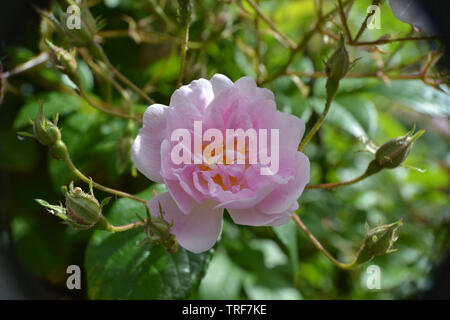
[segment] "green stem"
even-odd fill
[[[357,42],[360,37],[364,32],[366,30],[367,24],[368,21],[371,16],[375,14],[375,11],[371,11],[373,12],[368,13],[365,18],[360,27],[360,28],[352,42]],[[380,0],[373,0],[372,3],[372,5],[378,5],[380,2]]]
[[[327,101],[324,109],[319,118],[311,129],[308,134],[302,141],[298,149],[298,151],[302,151],[303,149],[306,145],[312,138],[319,129],[324,121],[329,110],[331,105],[332,99],[333,98],[327,98]]]
[[[151,104],[155,103],[153,99],[152,99],[142,90],[129,80],[129,79],[113,66],[104,52],[101,46],[97,44],[93,44],[95,45],[91,48],[94,52],[94,56],[95,55],[100,58],[113,73],[124,83],[133,90],[142,98]]]
[[[66,146],[63,141],[59,140],[55,145],[53,150],[60,160],[64,161],[69,168],[79,179],[88,184],[92,183],[93,187],[99,190],[121,197],[125,197],[146,204],[147,200],[143,199],[122,191],[113,189],[102,185],[98,183],[93,181],[82,173],[74,164],[71,159],[68,151]]]
[[[141,119],[132,115],[122,113],[122,112],[112,110],[104,107],[94,102],[85,91],[83,87],[79,87],[79,93],[81,97],[87,101],[91,106],[100,111],[113,116],[125,119],[130,119],[135,121],[139,123],[142,121]]]
[[[351,33],[347,23],[347,18],[345,13],[344,8],[342,1],[343,0],[339,0],[339,12],[341,19],[342,24],[343,24],[346,35],[349,42],[351,43],[353,42]]]
[[[289,38],[282,32],[279,30],[275,23],[264,14],[258,5],[258,4],[251,0],[247,0],[247,2],[255,11],[259,17],[266,22],[269,26],[283,41],[283,45],[287,47],[295,50],[296,46],[296,43],[294,42]]]
[[[390,39],[381,39],[374,41],[368,41],[358,42],[348,43],[354,46],[362,46],[379,45],[391,43],[395,42],[408,41],[430,40],[435,40],[440,38],[436,36],[421,36],[417,37],[405,37]]]
[[[304,188],[307,189],[327,189],[332,188],[349,185],[354,184],[366,178],[372,174],[370,174],[364,173],[364,174],[356,178],[346,181],[343,182],[327,183],[312,185],[308,185]]]
[[[376,160],[372,160],[363,174],[353,179],[346,181],[342,182],[328,183],[313,185],[308,185],[304,188],[306,189],[325,189],[349,185],[356,183],[372,175],[377,173],[383,169],[380,165]]]
[[[121,232],[130,230],[144,225],[144,223],[140,221],[137,221],[135,222],[123,225],[118,226],[110,225],[108,229],[111,233]]]
[[[308,31],[298,43],[294,49],[291,49],[289,57],[285,64],[276,72],[259,83],[261,84],[265,84],[270,82],[278,78],[286,73],[286,71],[295,58],[296,54],[304,49],[309,41],[321,25],[339,9],[335,8],[320,18],[318,20],[313,28]],[[344,7],[351,2],[348,0],[343,3]]]
[[[111,76],[106,72],[103,71],[100,66],[96,64],[88,54],[82,50],[79,51],[79,52],[88,65],[93,69],[95,73],[107,80],[120,94],[123,98],[124,99],[129,103],[129,97],[128,95],[118,82]]]
[[[178,78],[177,83],[177,88],[181,86],[183,81],[185,70],[186,56],[188,48],[189,36],[189,28],[190,24],[188,20],[187,19],[184,25],[183,36],[183,40],[181,44],[180,65],[180,69]]]
[[[339,261],[330,254],[317,239],[309,230],[306,226],[301,220],[299,216],[295,213],[293,213],[292,218],[297,225],[305,232],[307,236],[312,242],[316,248],[320,251],[334,264],[338,267],[342,269],[347,270],[353,269],[356,265],[356,259],[351,263],[343,263]]]

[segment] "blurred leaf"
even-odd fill
[[[37,216],[16,216],[11,223],[11,229],[15,252],[21,264],[26,270],[35,275],[53,277],[56,273],[60,277],[65,274],[65,267],[70,264],[70,257],[74,248],[74,243],[70,238],[70,232],[66,232],[68,228],[60,224],[53,224],[42,218]],[[42,211],[43,215],[47,214],[43,209]]]
[[[95,231],[90,241],[86,252],[85,265],[87,273],[88,294],[91,299],[180,299],[188,297],[190,293],[199,283],[205,272],[211,253],[194,254],[181,248],[174,254],[168,253],[166,249],[148,242],[140,246],[137,244],[146,237],[141,227],[133,230],[112,234],[102,231]],[[108,220],[115,225],[124,224],[136,221],[136,214],[145,217],[145,210],[144,205],[130,199],[124,198],[116,201],[107,214]],[[161,185],[154,185],[138,195],[149,200],[152,196],[152,188],[160,193],[165,191],[165,187]]]
[[[367,136],[366,132],[362,126],[354,116],[344,107],[340,103],[333,101],[331,105],[330,110],[327,116],[326,122],[332,123],[334,125],[346,131],[351,134],[357,138],[363,136]],[[317,98],[308,98],[307,103],[311,105],[318,114],[322,113],[325,105],[325,99]]]
[[[403,81],[392,80],[390,87],[380,83],[379,84],[368,87],[367,91],[374,93],[380,96],[385,97],[391,100],[395,108],[395,104],[402,106],[411,108],[418,112],[434,116],[450,116],[450,95],[439,91],[425,84],[419,80]]]
[[[368,96],[363,94],[354,93],[352,94],[339,95],[335,100],[352,114],[352,115],[364,129],[370,137],[376,132],[377,126],[378,114],[375,106]]]
[[[224,251],[218,250],[212,259],[205,276],[202,280],[199,289],[200,294],[202,299],[218,299],[223,300],[232,299],[236,299],[239,295],[242,286],[242,282],[244,275],[243,271],[238,268],[230,259]]]
[[[294,279],[296,277],[296,273],[298,269],[298,263],[299,258],[298,251],[298,228],[292,220],[288,222],[290,223],[280,226],[272,227],[272,228],[277,236],[286,247],[288,250],[293,272]]]
[[[28,172],[33,170],[37,159],[37,153],[38,145],[34,139],[29,139],[29,141],[21,141],[24,139],[18,137],[15,132],[12,132],[6,136],[2,137],[2,142],[0,145],[0,154],[2,154],[2,157],[0,157],[0,168],[9,170],[11,172]]]

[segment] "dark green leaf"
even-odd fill
[[[102,231],[95,231],[90,241],[86,252],[85,265],[87,274],[88,294],[91,299],[178,299],[187,298],[191,292],[199,283],[205,272],[211,253],[194,254],[181,248],[175,254],[171,254],[164,248],[147,242],[139,247],[138,243],[145,237],[142,227],[134,230],[112,234]],[[145,209],[143,204],[126,198],[116,201],[107,214],[109,221],[116,225],[129,223],[137,220],[136,215],[145,216]],[[153,186],[138,195],[149,200],[152,196],[152,188],[159,193],[166,191],[162,184]]]

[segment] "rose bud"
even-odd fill
[[[351,66],[348,53],[345,47],[345,38],[341,35],[336,49],[326,63],[326,73],[328,78],[326,86],[327,92],[327,97],[331,98],[336,94],[340,80],[345,77]]]
[[[93,194],[92,181],[90,185],[90,192],[89,194],[82,191],[82,189],[78,187],[74,188],[72,182],[69,187],[69,192],[65,186],[62,188],[66,198],[66,208],[62,205],[52,205],[45,201],[40,199],[35,199],[39,204],[43,206],[52,214],[57,216],[62,219],[64,223],[78,230],[86,230],[95,226],[95,229],[114,232],[111,225],[108,221],[102,214],[102,207],[106,205],[111,198],[109,197],[105,198],[100,204]]]
[[[88,229],[93,227],[99,220],[102,216],[102,209],[100,204],[95,197],[93,193],[92,187],[90,187],[90,193],[86,193],[82,191],[82,189],[78,187],[74,188],[72,182],[69,187],[69,192],[66,187],[64,189],[66,201],[66,211],[68,219],[70,225],[80,229]]]
[[[392,249],[393,245],[397,241],[398,237],[396,235],[397,229],[404,223],[400,220],[391,224],[378,226],[372,229],[366,224],[366,234],[362,245],[358,252],[358,255],[354,265],[362,264],[372,259],[376,256],[394,252],[396,251],[396,249]]]
[[[39,100],[39,107],[37,115],[34,121],[30,121],[33,125],[34,136],[39,142],[45,146],[52,146],[61,139],[61,134],[59,128],[57,127],[58,115],[56,114],[53,122],[49,121],[45,116],[43,110],[43,104],[41,100]]]
[[[139,219],[143,222],[145,226],[145,231],[148,239],[145,239],[160,245],[164,247],[171,253],[175,253],[178,249],[178,243],[175,235],[171,234],[171,229],[173,225],[173,221],[170,223],[166,222],[163,217],[164,211],[163,213],[162,209],[160,202],[158,205],[159,211],[159,217],[157,214],[151,215],[147,207],[147,218],[148,219],[144,220],[138,216]]]
[[[404,136],[398,137],[390,140],[386,142],[377,149],[375,156],[377,163],[383,168],[391,169],[400,166],[407,158],[411,150],[413,142],[419,138],[426,130],[422,130],[414,134],[415,127]]]
[[[75,57],[74,58],[75,50],[71,53],[63,48],[56,46],[48,40],[45,40],[47,45],[50,49],[52,61],[61,72],[65,74],[79,87],[81,86],[81,78],[77,71],[77,63]]]

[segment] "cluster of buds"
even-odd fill
[[[159,217],[155,217],[150,213],[147,207],[146,218],[145,220],[138,216],[138,217],[144,225],[147,238],[143,241],[149,241],[155,243],[164,247],[171,253],[175,253],[178,249],[178,243],[176,239],[175,235],[171,234],[171,229],[173,225],[173,222],[169,223],[163,217],[164,213],[162,210],[161,204],[159,202]]]
[[[363,243],[358,252],[357,258],[354,264],[359,265],[369,261],[376,256],[391,253],[398,250],[392,248],[394,244],[398,239],[396,234],[398,228],[403,224],[401,220],[387,225],[380,225],[370,230],[368,224],[366,224],[366,234],[364,238]]]
[[[65,197],[65,206],[61,205],[52,205],[45,201],[40,199],[35,199],[39,204],[43,206],[51,213],[62,219],[64,223],[70,225],[70,226],[80,230],[85,230],[93,228],[94,226],[98,229],[109,230],[109,224],[102,214],[102,207],[108,202],[110,198],[103,199],[101,205],[94,195],[91,182],[89,186],[90,188],[90,192],[86,193],[79,187],[74,187],[72,182],[69,186],[69,190],[64,185],[63,190]]]

